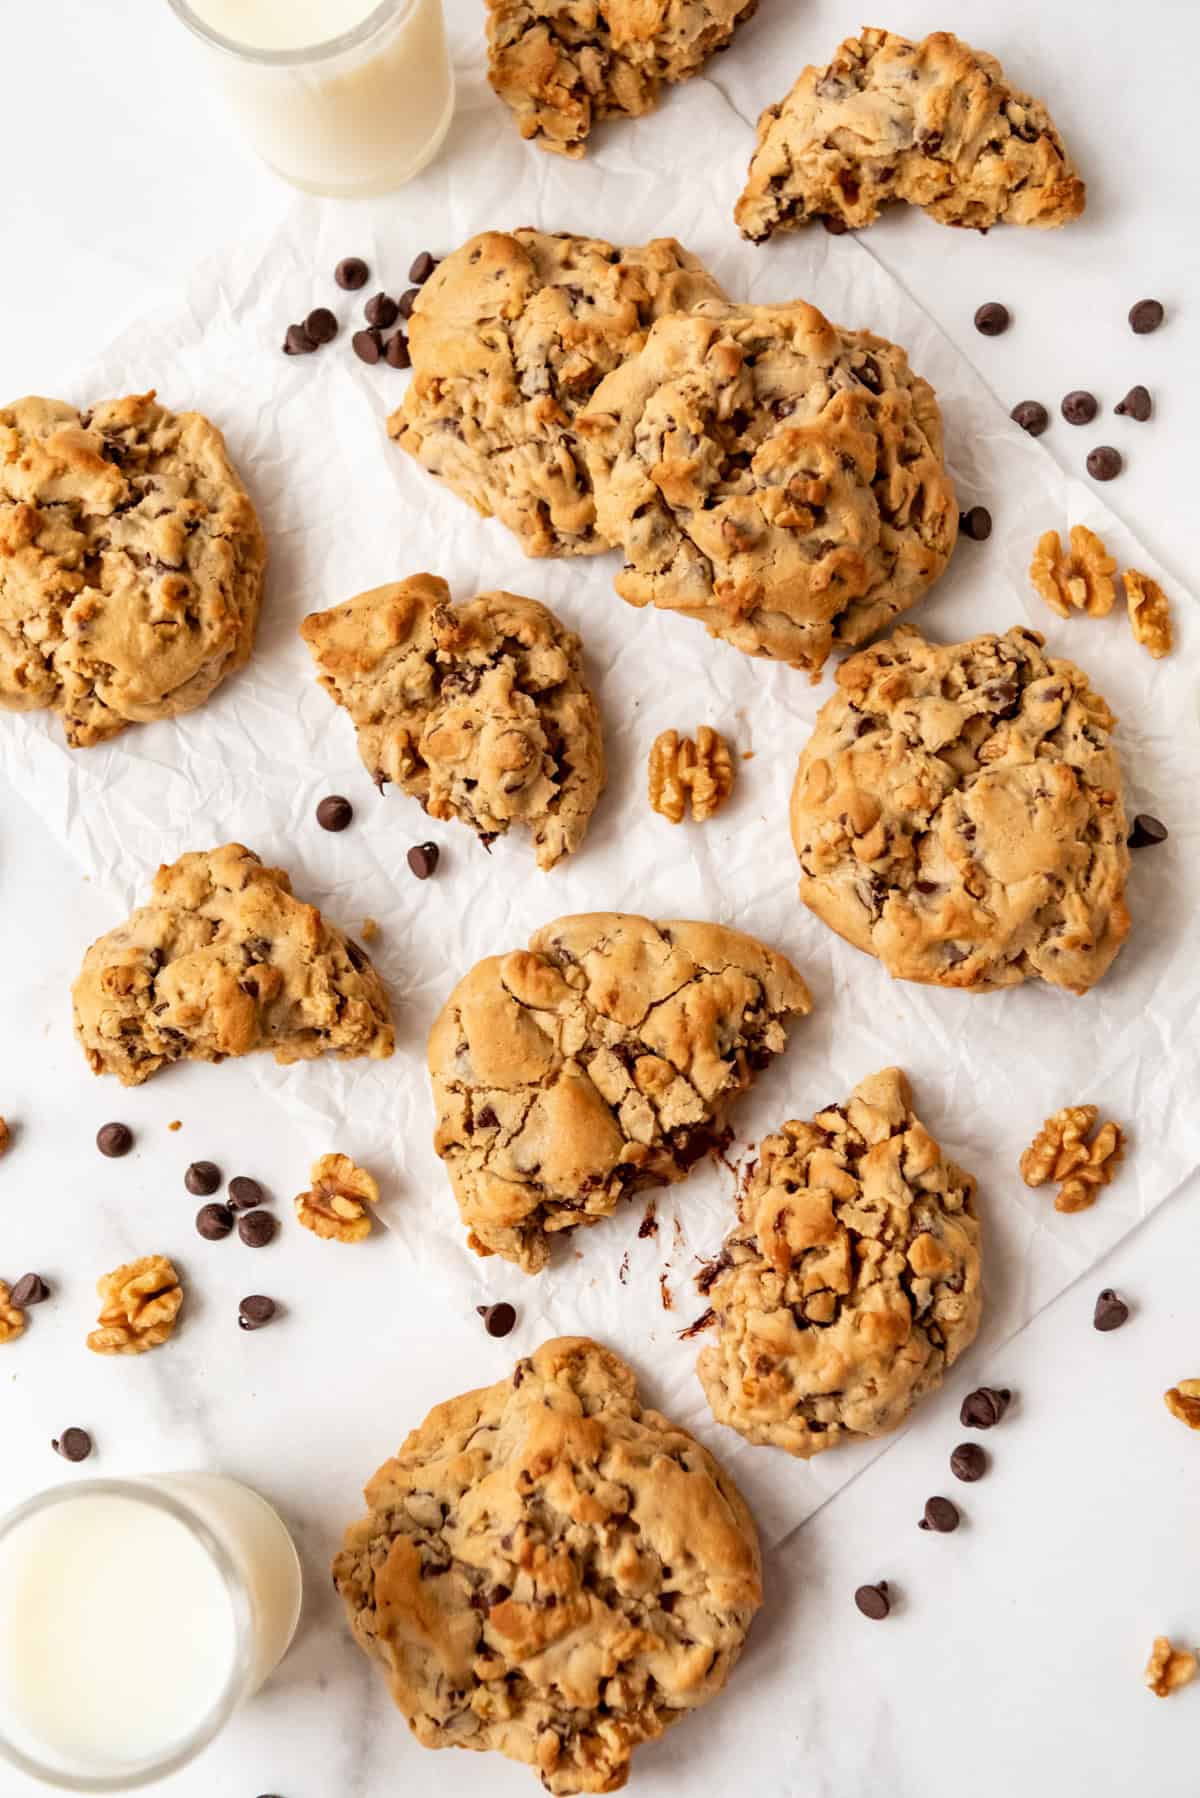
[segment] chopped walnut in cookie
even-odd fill
[[[1191,1681],[1196,1675],[1198,1664],[1196,1655],[1188,1651],[1175,1649],[1167,1637],[1161,1636],[1155,1640],[1145,1671],[1146,1684],[1155,1695],[1164,1698]]]
[[[648,770],[649,801],[652,809],[675,824],[682,821],[689,795],[693,819],[700,823],[715,815],[731,794],[735,779],[735,768],[728,744],[720,734],[708,726],[700,726],[694,741],[671,729],[660,733],[651,748]]]
[[[0,1345],[15,1340],[22,1335],[25,1327],[25,1312],[12,1304],[10,1287],[0,1279]]]
[[[1060,617],[1069,617],[1073,608],[1093,617],[1106,616],[1112,609],[1115,597],[1114,575],[1118,565],[1097,535],[1082,525],[1075,525],[1069,530],[1070,550],[1064,553],[1058,532],[1048,530],[1039,539],[1029,570],[1032,585]]]
[[[1126,596],[1129,620],[1135,639],[1146,648],[1154,658],[1159,659],[1170,653],[1173,647],[1173,633],[1168,599],[1160,586],[1149,576],[1132,568],[1124,571],[1122,578]]]
[[[1020,1155],[1020,1171],[1027,1186],[1038,1187],[1052,1180],[1060,1184],[1055,1204],[1059,1212],[1072,1213],[1091,1207],[1101,1188],[1111,1182],[1124,1155],[1125,1139],[1120,1127],[1111,1121],[1104,1123],[1094,1136],[1090,1136],[1099,1115],[1095,1105],[1066,1106],[1048,1117],[1028,1148]]]
[[[87,1336],[87,1347],[99,1354],[139,1354],[162,1344],[172,1335],[184,1297],[179,1277],[169,1258],[153,1254],[121,1266],[100,1278],[96,1285],[102,1301],[96,1329]]]
[[[1185,1379],[1164,1393],[1164,1401],[1171,1414],[1194,1430],[1200,1430],[1200,1379]]]
[[[360,1242],[372,1232],[372,1219],[366,1207],[378,1203],[379,1189],[373,1177],[344,1154],[331,1154],[320,1157],[310,1171],[311,1189],[295,1197],[295,1210],[298,1221],[320,1238],[348,1242]]]

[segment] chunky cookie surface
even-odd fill
[[[655,318],[723,295],[698,261],[671,238],[621,250],[602,240],[522,230],[481,233],[441,262],[415,302],[408,335],[414,373],[403,404],[389,419],[389,432],[407,452],[484,516],[501,519],[531,556],[602,553],[612,545],[597,530],[591,482],[573,422],[601,380],[641,345]]]
[[[905,351],[870,333],[843,331],[804,302],[780,306],[701,305],[691,316],[662,319],[651,331],[644,348],[603,381],[578,421],[596,490],[600,531],[623,547],[627,564],[615,580],[618,593],[630,603],[681,612],[745,653],[778,658],[816,672],[835,643],[858,644],[919,598],[946,567],[958,531],[954,491],[943,464],[941,419],[932,387],[910,370]]]
[[[489,81],[496,92],[514,112],[521,135],[546,149],[574,157],[583,156],[592,126],[606,117],[643,115],[656,105],[661,84],[681,82],[698,72],[710,55],[729,44],[737,25],[753,15],[759,0],[488,0]]]
[[[71,747],[94,746],[133,723],[157,720],[192,710],[249,657],[255,633],[265,562],[265,543],[257,517],[216,427],[198,413],[173,414],[155,403],[153,392],[102,403],[82,414],[57,401],[29,397],[0,410],[0,706],[19,711],[50,709],[60,714]]]
[[[397,783],[436,819],[459,819],[487,844],[517,823],[531,830],[539,867],[549,868],[581,843],[606,777],[599,711],[584,677],[580,640],[540,603],[505,592],[486,593],[455,607],[446,583],[434,575],[418,575],[356,596],[341,606],[307,617],[300,628],[324,686],[355,722],[362,761],[377,784]]]
[[[438,1405],[366,1485],[367,1516],[351,1526],[332,1570],[358,1644],[383,1668],[393,1697],[422,1746],[493,1750],[532,1767],[551,1794],[609,1793],[624,1787],[634,1750],[722,1691],[762,1599],[756,1527],[733,1481],[691,1436],[639,1402],[634,1374],[618,1356],[585,1338],[547,1341],[506,1380]]]
[[[889,639],[851,658],[837,671],[838,693],[823,706],[799,763],[791,803],[792,838],[803,872],[799,893],[806,905],[849,942],[879,957],[894,977],[981,992],[1038,978],[1078,994],[1086,991],[1108,970],[1130,927],[1123,889],[1129,865],[1119,763],[1112,743],[1113,715],[1078,666],[1044,654],[1041,635],[1024,627],[947,646],[928,642],[903,625]]]
[[[533,1274],[547,1264],[553,1235],[609,1216],[628,1193],[681,1180],[700,1157],[721,1142],[726,1109],[755,1073],[786,1046],[786,1025],[811,1005],[805,983],[787,960],[752,938],[708,922],[656,923],[631,915],[598,913],[564,918],[535,932],[528,949],[481,961],[455,988],[430,1033],[429,1060],[437,1119],[435,1148],[446,1164],[472,1248],[481,1255],[498,1254]]]
[[[913,1112],[910,1085],[901,1070],[892,1067],[861,1082],[844,1104],[826,1107],[811,1122],[791,1121],[763,1141],[738,1203],[738,1221],[718,1259],[702,1277],[717,1335],[701,1352],[696,1368],[716,1418],[756,1444],[778,1446],[804,1459],[852,1438],[877,1436],[896,1427],[973,1341],[980,1318],[980,1227],[974,1210],[975,1180],[947,1159]]]
[[[206,852],[190,852],[156,873],[150,902],[91,946],[73,988],[75,1032],[95,1073],[115,1073],[126,1086],[139,1085],[169,1063],[181,1060],[215,1061],[267,1049],[284,1065],[322,1055],[385,1057],[393,1052],[394,1036],[384,987],[365,953],[313,907],[294,898],[286,871],[264,866],[252,852],[236,843]]]
[[[943,224],[987,229],[1001,222],[1054,228],[1081,215],[1087,194],[1042,103],[1010,85],[995,57],[975,50],[948,32],[937,32],[915,43],[886,31],[870,29],[844,42],[827,68],[806,67],[785,99],[763,112],[745,189],[734,211],[741,233],[755,242],[819,218],[836,230],[867,227],[890,201],[914,204]]]

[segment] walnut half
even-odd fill
[[[319,1158],[310,1171],[311,1190],[297,1195],[295,1202],[296,1217],[302,1225],[321,1238],[349,1243],[364,1240],[372,1231],[372,1219],[366,1207],[378,1203],[379,1189],[373,1177],[344,1154],[329,1154]]]
[[[1164,1393],[1164,1401],[1171,1414],[1194,1430],[1200,1430],[1200,1379],[1185,1379]]]
[[[659,734],[651,748],[648,771],[649,798],[652,809],[675,824],[682,821],[689,795],[693,819],[701,823],[715,814],[730,796],[735,782],[735,768],[728,744],[720,734],[708,726],[700,726],[693,741],[670,729]]]
[[[96,1285],[102,1301],[97,1328],[87,1336],[87,1347],[98,1354],[140,1354],[164,1343],[172,1335],[183,1300],[183,1293],[178,1274],[168,1258],[153,1254],[121,1266],[100,1278]]]
[[[1071,616],[1072,607],[1094,617],[1106,616],[1112,609],[1115,597],[1114,575],[1118,565],[1097,535],[1081,524],[1070,528],[1070,550],[1064,554],[1058,532],[1046,531],[1038,541],[1029,571],[1031,583],[1056,613],[1065,618]]]
[[[1033,1188],[1052,1180],[1060,1184],[1055,1204],[1058,1211],[1071,1214],[1092,1206],[1101,1188],[1111,1182],[1124,1155],[1125,1138],[1118,1124],[1106,1121],[1089,1141],[1099,1113],[1095,1105],[1066,1106],[1048,1117],[1029,1147],[1020,1155],[1020,1170],[1025,1183]]]
[[[10,1289],[6,1282],[0,1281],[0,1345],[17,1339],[24,1331],[26,1318],[24,1311],[12,1305]]]
[[[1123,577],[1129,620],[1135,639],[1157,659],[1164,657],[1173,649],[1173,633],[1168,599],[1162,589],[1150,576],[1131,568],[1124,571]]]
[[[1188,1651],[1175,1649],[1167,1637],[1161,1636],[1155,1640],[1145,1672],[1146,1684],[1155,1695],[1164,1698],[1191,1681],[1196,1675],[1198,1663],[1196,1655]]]

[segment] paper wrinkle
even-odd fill
[[[504,1296],[519,1306],[521,1348],[555,1332],[591,1332],[629,1356],[653,1401],[703,1437],[743,1486],[772,1545],[861,1469],[888,1440],[796,1463],[713,1424],[693,1372],[700,1343],[676,1336],[705,1306],[691,1283],[701,1257],[715,1253],[732,1221],[734,1176],[708,1163],[657,1200],[658,1235],[639,1239],[643,1202],[559,1243],[550,1271],[534,1279],[469,1254],[446,1175],[433,1153],[425,1036],[450,987],[479,957],[521,946],[538,926],[568,912],[608,909],[732,923],[791,955],[812,987],[816,1009],[733,1115],[739,1156],[767,1130],[846,1095],[857,1080],[894,1061],[908,1070],[924,1122],[979,1180],[986,1249],[986,1320],[967,1377],[1003,1372],[988,1354],[1112,1246],[1200,1164],[1198,850],[1193,612],[1169,577],[1179,647],[1159,664],[1134,644],[1121,608],[1106,620],[1058,620],[1031,590],[1025,572],[1039,532],[1086,522],[1125,565],[1161,572],[1091,488],[1069,478],[1020,430],[916,302],[853,240],[800,232],[761,251],[738,241],[730,216],[751,146],[713,80],[695,82],[637,126],[604,131],[584,164],[568,164],[524,145],[483,85],[474,53],[446,154],[400,196],[352,209],[299,200],[273,242],[242,244],[195,272],[180,303],[125,334],[61,395],[77,404],[154,386],[170,408],[198,407],[219,422],[263,516],[272,556],[256,655],[201,711],[72,754],[47,714],[0,719],[3,770],[113,900],[113,922],[144,898],[158,863],[235,838],[290,869],[296,889],[354,935],[367,915],[381,926],[370,950],[389,987],[398,1033],[393,1060],[280,1068],[262,1055],[212,1071],[212,1085],[249,1079],[380,1177],[385,1217],[407,1261],[396,1281],[437,1279],[460,1311]],[[910,620],[942,640],[1027,622],[1083,665],[1117,712],[1129,814],[1147,808],[1170,824],[1170,843],[1132,858],[1132,936],[1110,975],[1083,1000],[1037,984],[978,998],[892,982],[877,962],[843,944],[800,906],[786,811],[797,756],[831,683],[739,655],[686,619],[627,607],[611,589],[617,557],[530,562],[502,526],[481,520],[384,437],[408,376],[356,363],[348,345],[363,296],[339,295],[330,274],[343,254],[367,256],[374,290],[400,291],[417,250],[445,251],[477,230],[534,223],[635,242],[671,233],[703,257],[735,299],[810,299],[841,324],[868,327],[902,344],[938,391],[961,506],[986,503],[996,524],[989,543],[961,542],[950,570]],[[458,600],[498,586],[542,600],[580,633],[605,724],[611,779],[582,850],[549,875],[537,871],[528,837],[516,831],[487,854],[461,826],[433,823],[402,793],[377,794],[357,757],[352,724],[318,687],[296,628],[305,612],[424,569],[445,576]],[[1019,1181],[1017,1155],[1050,1110],[1090,1098],[1130,1132],[1129,1158],[1091,1212],[1063,1218]],[[736,793],[715,821],[675,828],[648,810],[645,759],[658,731],[718,727],[738,756]],[[315,357],[284,359],[279,347],[286,324],[319,302],[335,305],[343,331]],[[344,836],[323,834],[312,813],[327,792],[348,794],[357,816]],[[409,845],[431,837],[443,850],[436,878],[418,884],[404,865]],[[765,97],[780,85],[769,30],[753,37]],[[663,1311],[658,1277],[665,1272],[674,1309]]]

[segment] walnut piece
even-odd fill
[[[1095,1203],[1101,1189],[1112,1181],[1124,1156],[1125,1140],[1123,1133],[1116,1123],[1109,1121],[1103,1124],[1086,1149],[1086,1157],[1060,1185],[1055,1202],[1055,1209],[1063,1213],[1074,1213],[1088,1208]]]
[[[1058,532],[1046,531],[1038,541],[1029,571],[1032,584],[1054,611],[1064,618],[1070,616],[1073,607],[1093,617],[1105,616],[1112,610],[1115,597],[1114,576],[1117,564],[1097,535],[1082,525],[1074,525],[1070,531],[1070,551],[1064,554]]]
[[[365,944],[374,940],[378,936],[380,927],[376,919],[369,916],[363,919],[360,928],[360,937]]]
[[[1181,1381],[1164,1394],[1164,1400],[1170,1413],[1194,1430],[1200,1430],[1200,1379],[1188,1379]]]
[[[1155,1695],[1164,1698],[1189,1683],[1196,1675],[1198,1664],[1196,1655],[1188,1651],[1175,1649],[1167,1637],[1161,1636],[1155,1640],[1145,1672],[1146,1683]]]
[[[372,1231],[372,1219],[365,1206],[377,1204],[379,1196],[378,1186],[372,1176],[343,1154],[329,1154],[317,1159],[310,1172],[311,1190],[296,1196],[295,1203],[296,1216],[302,1225],[321,1238],[350,1243],[364,1240]]]
[[[12,1305],[10,1287],[0,1279],[0,1345],[17,1339],[24,1331],[26,1318],[24,1311]]]
[[[11,1130],[6,1120],[0,1115],[0,1157],[8,1150],[11,1142]]]
[[[1020,1157],[1020,1170],[1025,1183],[1034,1188],[1052,1180],[1060,1184],[1055,1204],[1058,1211],[1071,1214],[1092,1206],[1101,1188],[1111,1182],[1124,1155],[1125,1138],[1118,1124],[1106,1121],[1089,1141],[1089,1137],[1098,1119],[1098,1108],[1094,1105],[1067,1106],[1048,1117],[1036,1137]]]
[[[178,1274],[169,1259],[161,1255],[149,1255],[119,1267],[96,1282],[102,1302],[97,1328],[87,1336],[87,1347],[98,1354],[139,1354],[163,1344],[172,1335],[184,1297]]]
[[[1162,589],[1150,576],[1131,568],[1124,571],[1123,578],[1130,624],[1136,640],[1156,659],[1166,656],[1173,649],[1173,633],[1168,599]]]
[[[649,798],[652,809],[674,824],[681,823],[689,794],[693,819],[700,823],[715,815],[731,794],[735,778],[735,767],[728,744],[720,734],[708,726],[699,726],[694,741],[670,729],[659,734],[651,748],[648,773]]]

